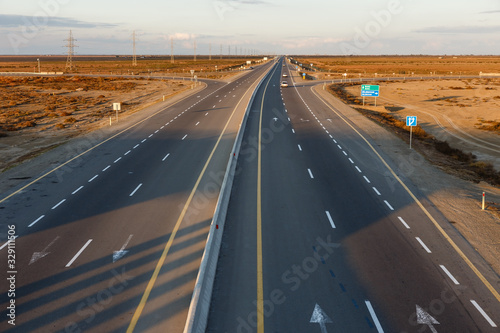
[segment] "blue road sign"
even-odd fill
[[[379,95],[379,86],[377,85],[361,85],[361,96],[372,97],[378,97]]]
[[[407,116],[406,119],[406,126],[413,127],[411,126],[416,126],[417,124],[417,116]]]

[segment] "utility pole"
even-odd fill
[[[222,59],[222,44],[220,44],[220,59]]]
[[[78,47],[73,43],[77,40],[75,39],[74,39],[72,34],[72,30],[70,30],[69,37],[69,38],[64,40],[68,42],[65,46],[68,48],[68,53],[66,65],[65,69],[69,72],[71,72],[76,69],[76,65],[73,64],[74,47]]]
[[[209,61],[211,61],[211,43],[209,43]]]
[[[174,63],[173,42],[173,37],[170,37],[170,41],[171,55],[171,61],[172,65]]]
[[[137,66],[136,49],[136,34],[134,29],[133,34],[133,53],[132,62],[132,66]]]

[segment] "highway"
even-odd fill
[[[311,86],[298,81],[292,85],[292,66],[279,64],[257,92],[245,131],[227,214],[206,332],[274,332],[499,332],[500,318],[500,279],[432,204],[399,171],[399,167],[377,148],[377,144],[353,121],[357,116],[342,108],[329,105]],[[289,87],[281,89],[282,72],[287,74]]]
[[[0,225],[3,237],[0,247],[0,265],[11,280],[2,279],[0,300],[1,308],[0,332],[155,332],[159,331],[181,332],[184,327],[194,285],[223,176],[238,129],[249,99],[256,85],[271,65],[266,64],[239,76],[229,83],[207,80],[207,88],[132,124],[124,130],[95,144],[85,144],[66,161],[61,161],[39,177],[31,174],[14,192],[0,197]],[[17,238],[6,243],[9,228]],[[11,263],[7,252],[12,250],[15,256]]]

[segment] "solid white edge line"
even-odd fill
[[[0,249],[1,250],[5,247],[10,243],[13,241],[11,240],[8,241],[1,246]],[[19,236],[17,235],[13,237],[15,238],[13,239],[15,239]]]
[[[370,301],[366,300],[365,299],[365,303],[373,320],[378,332],[381,333],[385,332],[384,331],[378,319],[372,306]]]
[[[419,237],[415,237],[416,239],[425,250],[428,253],[432,253],[431,251],[426,245]]]
[[[57,204],[50,209],[54,210],[55,209],[64,202],[67,200],[65,199],[62,200]]]
[[[398,218],[404,226],[408,229],[410,229],[410,226],[405,222],[403,218],[398,216]]]
[[[332,219],[330,214],[329,211],[325,211],[325,212],[330,223],[332,227],[332,228],[336,228],[335,223],[334,225],[333,219]]]
[[[169,152],[162,160],[163,161],[165,161],[168,157],[170,154]]]
[[[475,300],[470,300],[471,302],[475,307],[483,316],[488,322],[492,327],[497,327],[497,326],[481,307],[479,305]]]
[[[94,239],[89,239],[86,243],[68,263],[65,267],[69,267],[79,256],[92,241]]]
[[[455,278],[447,269],[444,265],[439,265],[441,268],[448,276],[454,283],[454,284],[458,285],[460,284]]]
[[[308,172],[310,176],[311,179],[314,179],[314,177],[311,170],[308,168]]]
[[[390,209],[391,210],[393,211],[394,209],[387,200],[384,200],[384,202]]]
[[[75,194],[83,188],[84,186],[83,185],[81,186],[71,193],[73,196]]]
[[[134,195],[137,190],[142,186],[142,183],[140,183],[133,191],[129,196],[130,196],[130,197]]]
[[[34,221],[29,225],[28,226],[29,229],[31,227],[45,217],[45,215],[42,215]]]

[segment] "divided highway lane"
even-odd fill
[[[1,226],[7,233],[7,225],[14,225],[19,237],[9,244],[2,242],[0,252],[0,265],[7,268],[7,250],[15,245],[15,297],[3,291],[0,297],[0,304],[5,310],[10,301],[15,300],[15,326],[8,323],[8,309],[1,312],[0,331],[57,331],[76,332],[85,331],[182,331],[208,230],[226,165],[246,105],[255,85],[270,66],[265,64],[229,83],[210,82],[207,89],[156,114],[97,146],[85,154],[0,203]],[[1,290],[6,291],[9,287],[5,279],[1,282]],[[92,147],[81,147],[82,151]]]
[[[208,332],[491,332],[498,332],[500,310],[497,298],[463,260],[420,208],[361,137],[312,93],[309,87],[283,89],[283,101],[278,87],[282,75],[277,71],[255,100],[246,130],[228,213],[209,319]],[[433,218],[441,222],[442,216],[421,199]],[[466,251],[476,261],[478,256]]]

